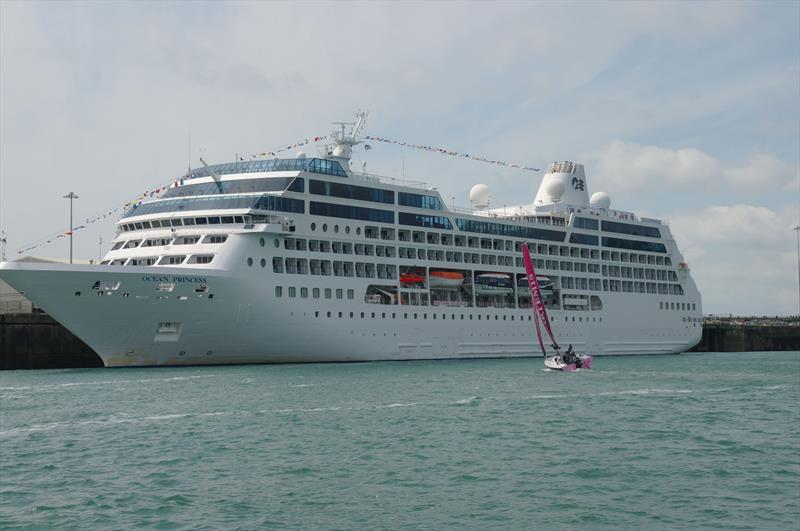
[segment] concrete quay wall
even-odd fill
[[[102,361],[94,351],[50,316],[42,313],[20,313],[16,314],[0,314],[0,370],[25,369],[51,369],[103,367]]]

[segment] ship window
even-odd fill
[[[296,288],[294,287],[289,287],[288,290],[288,295],[291,299],[292,298],[296,297]]]
[[[263,257],[260,261],[260,264],[263,269],[266,265],[266,261]]]
[[[322,228],[323,232],[327,232],[327,228],[328,228],[327,224],[323,224]]]
[[[282,286],[276,286],[275,289],[275,297],[282,297]]]
[[[339,183],[315,180],[310,180],[309,191],[312,194],[374,202],[389,204],[394,204],[394,193],[393,191]]]
[[[310,211],[311,215],[316,215],[341,218],[380,222],[385,223],[394,223],[394,213],[391,211],[353,206],[310,201]],[[323,225],[323,232],[327,229],[326,225]]]
[[[213,259],[213,255],[197,255],[192,258],[192,263],[203,264],[207,264],[211,263]]]
[[[350,228],[351,227],[347,226],[345,228],[345,233],[348,234],[350,233]]]
[[[470,220],[458,218],[455,221],[459,229],[466,232],[472,232],[486,234],[493,234],[502,236],[526,238],[550,241],[563,242],[566,235],[564,232],[545,229],[534,228]]]
[[[603,220],[602,223],[602,231],[611,232],[655,238],[661,238],[660,230],[656,227],[643,226]]]
[[[336,298],[338,299],[342,299],[343,297],[343,291],[341,288],[337,288],[339,289],[336,289]]]
[[[312,291],[312,297],[315,299],[319,299],[320,297],[320,288],[313,288]]]
[[[203,217],[196,217],[198,218],[194,218],[196,226],[197,225],[203,225],[207,224],[207,218]]]
[[[308,288],[306,287],[301,287],[300,290],[300,297],[303,298],[307,298],[308,296]]]
[[[224,224],[231,224],[234,222],[232,216],[222,216],[221,219],[221,223]]]
[[[311,230],[314,231],[316,230],[316,223],[314,223],[312,222],[310,226]]]
[[[332,295],[332,289],[330,288],[325,288],[324,291],[324,295],[325,299],[331,299]]]
[[[220,222],[220,218],[217,216],[212,216],[208,218],[208,223],[211,224],[219,224]]]
[[[348,289],[347,292],[347,297],[349,300],[353,300],[354,298],[354,290],[352,289]]]
[[[418,208],[423,208],[435,210],[443,210],[444,208],[438,197],[411,193],[399,192],[398,195],[398,202],[400,205]]]
[[[433,216],[400,212],[398,215],[398,222],[403,225],[416,226],[431,228],[452,229],[452,225],[449,219],[443,216]],[[438,244],[438,235],[433,233],[429,234],[430,239],[435,236]]]
[[[253,265],[253,261],[252,257],[248,257],[247,260],[247,264],[248,266],[252,266]]]

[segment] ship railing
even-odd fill
[[[427,189],[429,188],[427,183],[423,181],[407,180],[384,176],[377,174],[352,171],[351,173],[355,176],[367,181],[378,182],[391,185],[409,187]]]

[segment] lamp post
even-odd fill
[[[800,312],[800,224],[792,229],[796,232],[797,242],[797,248],[798,270],[798,303],[799,304],[798,308]]]
[[[70,199],[70,223],[69,227],[70,247],[70,264],[74,263],[73,262],[73,213],[73,200],[80,197],[73,192],[68,192],[70,193],[61,197]]]

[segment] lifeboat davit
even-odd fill
[[[448,289],[455,289],[461,286],[465,276],[461,273],[450,271],[431,271],[429,274],[431,288]]]

